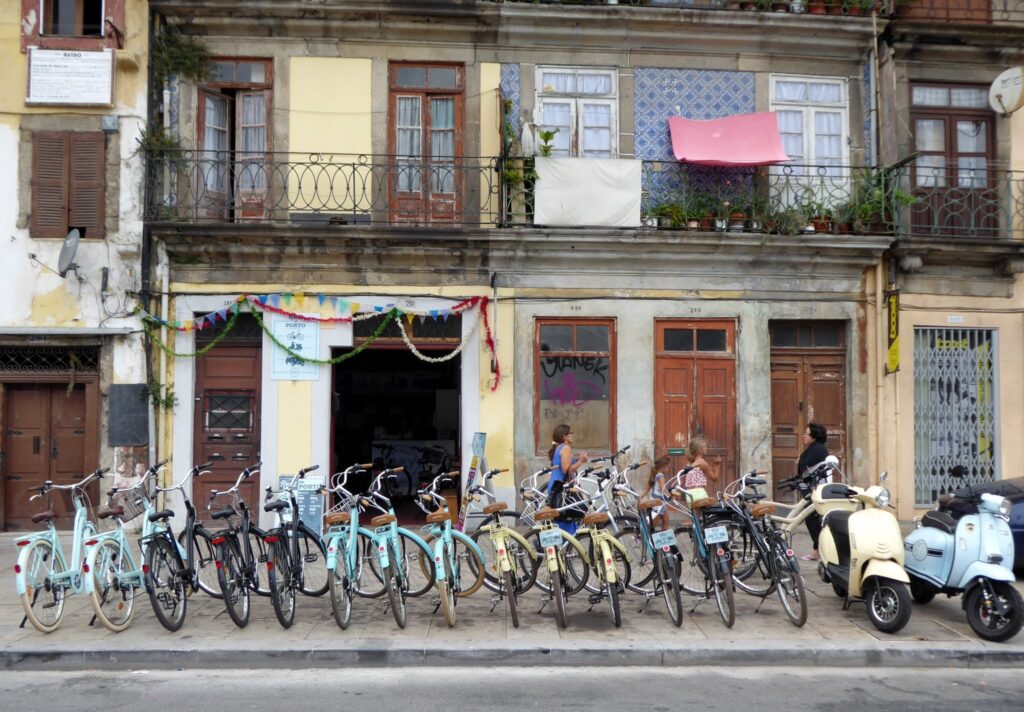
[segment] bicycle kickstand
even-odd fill
[[[542,613],[547,604],[553,601],[553,596],[549,595],[550,596],[542,596],[540,600],[541,606],[538,611],[538,615]]]
[[[434,601],[434,605],[433,614],[436,614],[440,608],[441,602],[441,598],[439,597]]]
[[[491,606],[490,613],[494,612],[498,604],[502,600],[502,596],[499,594],[493,594],[490,599]]]
[[[773,592],[773,588],[769,588],[765,594],[762,594],[761,599],[756,609],[755,608],[755,613],[758,613],[766,600],[767,600],[768,594],[769,593]]]
[[[657,591],[653,591],[645,592],[643,598],[643,603],[637,612],[642,614],[652,599],[656,597]]]

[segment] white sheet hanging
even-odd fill
[[[536,162],[535,212],[533,224],[541,226],[576,227],[640,227],[641,179],[641,161],[629,159],[556,158],[537,157]]]

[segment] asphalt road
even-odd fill
[[[78,672],[0,672],[0,698],[4,709],[22,712],[72,710],[83,712],[150,706],[163,710],[204,711],[290,709],[302,711],[356,709],[371,712],[411,712],[421,710],[559,710],[671,712],[682,709],[719,710],[834,710],[923,712],[983,710],[987,712],[1024,709],[1024,675],[1019,670],[919,669],[826,669],[736,668],[729,670],[706,668],[678,669],[652,668],[391,668],[285,671],[262,670]]]

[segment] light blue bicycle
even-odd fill
[[[340,628],[347,629],[350,622],[354,595],[372,597],[383,593],[383,586],[371,586],[369,592],[359,585],[367,568],[363,566],[363,552],[372,551],[376,556],[375,547],[371,549],[373,535],[359,527],[360,495],[355,495],[345,488],[349,476],[366,473],[373,464],[356,464],[333,476],[331,487],[324,486],[322,491],[333,493],[338,502],[324,517],[325,532],[324,537],[327,554],[326,564],[331,605],[335,620]]]
[[[439,475],[425,488],[417,493],[417,504],[427,515],[424,529],[433,545],[433,560],[441,610],[450,628],[456,623],[456,602],[458,597],[472,593],[479,589],[484,580],[485,563],[482,551],[473,539],[461,532],[453,529],[451,513],[447,507],[447,500],[437,491],[443,486],[454,486],[453,478],[459,474],[458,470]],[[461,564],[460,547],[469,559],[465,568]]]
[[[15,568],[17,593],[21,599],[26,618],[39,632],[50,633],[60,627],[67,595],[92,591],[92,579],[85,574],[83,553],[87,541],[97,534],[96,526],[88,517],[88,503],[86,489],[91,483],[102,478],[109,468],[100,468],[78,482],[68,485],[56,485],[50,480],[31,490],[37,492],[29,501],[47,497],[47,510],[32,516],[33,523],[47,522],[47,529],[16,540],[16,545],[20,550]],[[57,516],[51,501],[53,491],[63,494],[75,510],[71,556],[75,568],[69,568],[53,519]]]

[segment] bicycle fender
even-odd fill
[[[524,548],[532,560],[536,560],[538,557],[538,553],[532,545],[530,541],[514,530],[509,530],[509,537],[515,540],[518,544]]]
[[[601,542],[601,552],[607,583],[612,584],[617,583],[617,571],[614,565],[614,561],[612,557],[611,547],[606,539]]]
[[[338,543],[341,538],[341,535],[331,535],[326,541],[326,549],[327,553],[326,558],[326,566],[327,570],[332,572],[336,570],[338,559]]]
[[[18,568],[15,579],[16,591],[19,596],[23,595],[27,592],[26,571],[28,552],[30,546],[27,544],[22,547],[17,560]],[[39,539],[48,538],[49,531],[42,531],[17,540],[33,542]],[[64,564],[63,559],[61,559],[61,564]]]
[[[609,541],[610,544],[621,553],[623,557],[627,562],[632,563],[632,559],[628,551],[622,543],[616,538],[611,538]]]
[[[435,564],[435,581],[439,582],[444,581],[446,577],[445,573],[445,569],[443,565],[444,549],[444,541],[443,537],[438,537],[433,542],[433,560]]]

